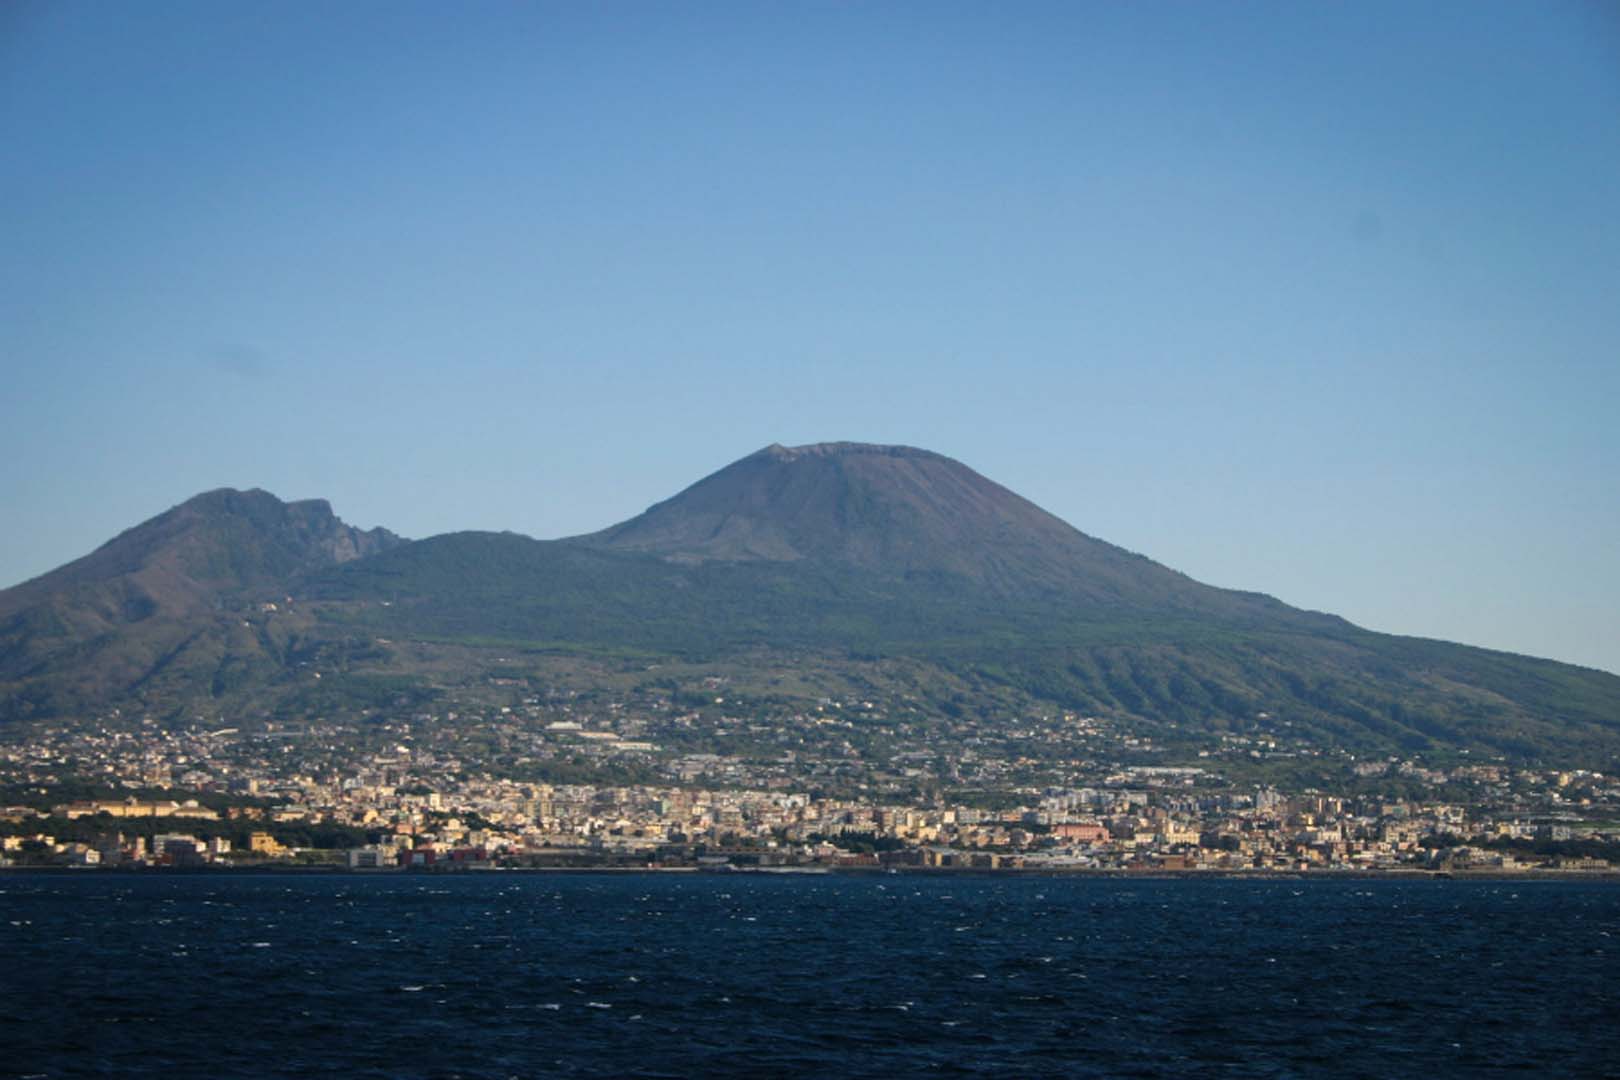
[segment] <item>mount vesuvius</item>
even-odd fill
[[[161,715],[338,716],[406,706],[469,685],[469,673],[520,668],[522,657],[565,655],[647,667],[659,658],[850,671],[868,681],[890,661],[904,660],[922,702],[932,679],[952,689],[949,707],[991,711],[1011,700],[1050,703],[1168,734],[1243,730],[1262,715],[1322,743],[1364,751],[1465,750],[1528,760],[1608,763],[1620,757],[1620,676],[1544,660],[1363,630],[1331,615],[1297,610],[1265,595],[1215,588],[1083,533],[955,460],[922,449],[829,442],[793,448],[772,445],[729,465],[631,520],[589,535],[547,542],[508,533],[457,532],[414,542],[345,526],[323,501],[284,503],[265,492],[209,492],[119,536],[86,557],[0,594],[0,719],[89,718],[116,709]]]

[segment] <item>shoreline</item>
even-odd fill
[[[1584,881],[1620,883],[1620,868],[1508,870],[1346,869],[1342,870],[1180,869],[899,867],[792,867],[788,868],[665,866],[466,867],[453,869],[350,868],[345,866],[281,866],[262,864],[247,866],[149,867],[82,867],[20,866],[0,867],[0,875],[74,876],[107,875],[154,877],[236,876],[240,875],[394,877],[432,878],[500,874],[624,875],[629,874],[698,874],[706,876],[819,877],[833,876],[856,877],[898,876],[921,877],[958,877],[1091,878],[1117,880],[1377,881],[1381,880],[1530,881]]]

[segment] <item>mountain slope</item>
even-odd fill
[[[201,494],[125,532],[84,557],[0,594],[0,686],[9,686],[5,711],[51,711],[98,703],[151,682],[196,680],[208,669],[204,686],[215,687],[220,670],[240,669],[263,660],[264,646],[242,628],[236,609],[250,597],[266,602],[280,601],[291,582],[303,573],[369,556],[402,542],[386,529],[358,530],[337,519],[324,499],[285,503],[266,492],[223,489]]]
[[[1004,598],[1061,600],[1123,609],[1238,614],[1283,608],[1258,596],[1211,588],[1145,558],[1089,536],[1000,485],[943,455],[921,449],[842,442],[788,448],[775,444],[729,465],[631,520],[572,542],[607,550],[653,554],[674,562],[803,562],[844,567],[900,579],[971,586]]]
[[[822,444],[794,449],[773,446],[730,465],[625,523],[585,536],[547,543],[512,534],[454,533],[416,542],[349,529],[319,503],[284,504],[263,493],[210,493],[127,533],[87,558],[0,595],[0,717],[25,718],[126,707],[156,712],[243,710],[250,715],[341,715],[481,681],[478,671],[510,668],[512,657],[566,654],[692,661],[750,671],[764,652],[791,666],[873,674],[892,658],[934,675],[922,684],[970,688],[949,706],[990,716],[1011,701],[1058,706],[1164,734],[1203,737],[1278,723],[1322,746],[1377,752],[1440,748],[1567,762],[1620,760],[1620,678],[1601,672],[1464,646],[1377,634],[1258,594],[1216,589],[1084,534],[953,460],[912,448]]]
[[[123,599],[99,611],[110,621],[136,621],[157,613],[178,615],[207,606],[216,593],[257,586],[273,588],[302,572],[367,556],[402,541],[385,529],[358,530],[337,519],[325,499],[286,503],[261,490],[218,489],[197,496],[119,535],[88,555],[41,576],[0,593],[0,618],[65,593],[91,600],[97,590]]]
[[[905,581],[849,566],[813,560],[679,561],[505,534],[465,533],[433,538],[318,574],[306,587],[334,627],[388,639],[485,644],[501,655],[562,649],[610,656],[623,652],[745,667],[761,648],[854,669],[884,658],[911,658],[938,671],[940,684],[966,681],[985,688],[985,703],[1005,692],[1079,712],[1119,718],[1162,735],[1252,731],[1264,717],[1318,743],[1370,753],[1459,748],[1520,758],[1607,762],[1620,754],[1620,678],[1572,666],[1445,643],[1371,633],[1328,617],[1286,611],[1267,620],[1246,609],[1227,617],[1036,599],[1016,600],[958,583]]]
[[[728,466],[624,524],[551,544],[508,534],[450,534],[326,572],[311,581],[312,594],[337,602],[331,612],[394,638],[422,632],[440,639],[637,649],[696,657],[732,657],[761,646],[854,657],[903,656],[1069,708],[1206,731],[1244,729],[1263,713],[1317,733],[1323,743],[1369,750],[1446,746],[1531,756],[1561,744],[1572,753],[1605,755],[1620,750],[1620,679],[1603,673],[1468,647],[1370,633],[1331,616],[1294,609],[1268,597],[1213,588],[1088,536],[947,457],[911,448],[837,443],[791,449],[772,446]]]

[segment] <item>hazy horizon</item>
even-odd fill
[[[13,523],[0,542],[0,587],[38,576],[197,493],[224,485],[329,501],[343,519],[416,537],[480,527],[555,539],[615,524],[761,446],[845,439],[919,446],[954,458],[1084,531],[1214,585],[1259,591],[1381,631],[1463,642],[1620,672],[1620,424],[1620,15],[1599,4],[1366,4],[1354,8],[903,4],[862,7],[520,7],[357,4],[334,10],[17,3],[0,12],[0,135],[14,166],[0,172],[0,350],[10,378],[0,414],[0,499]]]

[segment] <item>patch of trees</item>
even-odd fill
[[[825,842],[848,852],[859,854],[866,854],[903,849],[906,845],[904,841],[896,837],[884,836],[868,832],[845,832],[831,835],[812,833],[806,838],[813,843]]]

